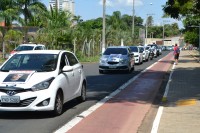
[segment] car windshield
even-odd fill
[[[149,50],[150,48],[151,47],[146,47],[146,50]]]
[[[136,47],[130,47],[132,53],[133,52],[138,52],[138,48]]]
[[[22,51],[29,50],[33,50],[34,46],[19,46],[14,50],[17,51]]]
[[[127,49],[125,48],[107,48],[103,55],[117,54],[127,55]]]
[[[32,70],[40,72],[49,71],[54,71],[56,69],[58,56],[57,54],[16,54],[13,56],[2,66],[1,71],[19,70]]]

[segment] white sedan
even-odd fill
[[[148,61],[149,55],[149,54],[145,48],[145,46],[138,46],[142,52],[143,54],[143,61]]]
[[[7,60],[0,68],[0,111],[52,111],[54,115],[58,115],[62,114],[63,108],[64,103],[75,98],[81,101],[86,101],[86,78],[82,66],[74,54],[68,51],[60,50],[40,50],[38,51],[24,51],[17,53]]]
[[[136,65],[137,64],[142,64],[143,62],[143,54],[144,53],[140,52],[140,50],[138,46],[130,46],[131,51],[134,55]]]

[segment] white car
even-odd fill
[[[38,50],[36,51],[23,51],[15,54],[0,66],[0,111],[52,111],[54,115],[58,115],[62,114],[63,108],[63,104],[68,101],[76,98],[80,101],[86,101],[86,78],[82,66],[74,54],[68,51],[60,50]]]
[[[141,53],[139,48],[136,46],[130,46],[131,51],[134,55],[136,65],[137,64],[142,64],[143,62],[143,53]]]
[[[9,58],[16,53],[22,51],[37,50],[45,50],[46,49],[45,45],[41,44],[22,44],[18,45],[15,49],[10,52]]]
[[[142,52],[143,54],[143,61],[148,61],[149,56],[149,52],[148,54],[147,49],[146,51],[144,46],[138,46]]]

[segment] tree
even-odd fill
[[[187,42],[190,43],[194,44],[194,45],[198,46],[198,44],[196,40],[198,40],[198,32],[194,31],[190,31],[192,30],[188,27],[195,26],[199,26],[200,20],[200,1],[198,0],[169,0],[165,3],[167,4],[163,6],[163,9],[166,14],[173,18],[181,19],[181,18],[185,19],[182,21],[184,22],[185,30],[184,29],[185,34],[184,36]]]
[[[10,0],[1,0],[0,3],[0,17],[4,20],[5,24],[6,27],[10,27],[11,26],[13,21],[18,19],[19,14],[17,13],[17,9],[15,8],[16,6],[16,1]]]
[[[72,30],[72,22],[71,20],[72,16],[69,12],[61,11],[56,10],[58,9],[53,9],[51,6],[50,11],[43,12],[41,13],[42,19],[41,17],[43,27],[38,31],[38,35],[36,39],[41,42],[45,43],[45,44],[49,45],[49,48],[58,49],[63,48],[67,48],[65,47],[71,48],[72,46],[72,40],[71,36]]]
[[[152,16],[148,16],[146,24],[148,25],[146,26],[153,26],[153,17]]]

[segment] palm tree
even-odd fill
[[[15,8],[16,6],[16,2],[12,0],[1,0],[0,3],[0,18],[2,18],[4,20],[5,24],[6,27],[10,27],[12,24],[12,22],[18,18],[17,9]]]
[[[32,20],[33,22],[33,18],[34,14],[37,14],[41,12],[42,11],[46,11],[47,9],[45,5],[43,3],[39,2],[41,0],[17,0],[18,9],[20,14],[23,15],[24,19],[24,24],[22,25],[28,26],[28,25]]]
[[[71,36],[71,29],[72,24],[71,17],[72,16],[69,12],[59,11],[56,9],[52,9],[54,8],[50,7],[50,11],[43,12],[41,15],[42,16],[41,18],[43,26],[43,28],[38,31],[38,36],[41,40],[42,39],[41,36],[44,36],[43,41],[47,43],[52,46],[56,46],[56,48],[60,48],[63,44],[63,40],[65,40],[67,42],[72,41]],[[66,37],[67,36],[69,37]]]
[[[43,3],[39,2],[41,0],[16,0],[18,12],[18,14],[22,15],[24,21],[20,21],[21,25],[27,28],[24,29],[24,41],[27,42],[27,33],[28,31],[27,26],[32,26],[33,22],[35,22],[35,18],[34,15],[36,15],[42,12],[42,11],[46,11],[47,9],[45,5]]]

